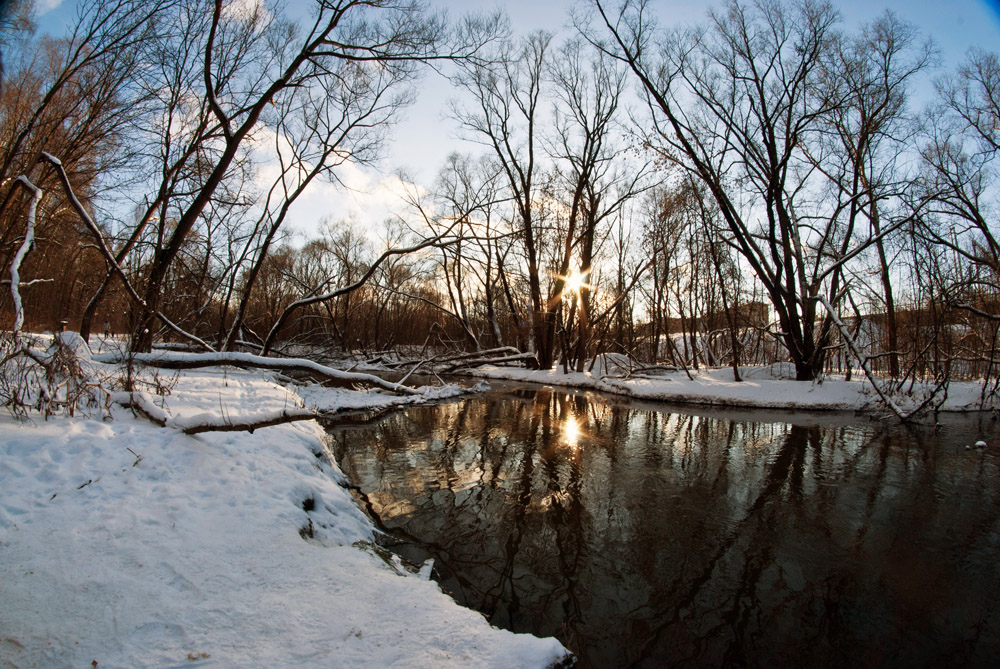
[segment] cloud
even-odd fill
[[[57,8],[62,4],[62,0],[38,0],[36,7],[39,15],[42,15]]]
[[[294,204],[290,212],[292,225],[308,237],[316,235],[323,220],[327,218],[334,220],[344,219],[355,221],[375,239],[382,229],[384,221],[407,210],[406,197],[408,193],[423,192],[422,187],[408,182],[395,175],[386,175],[347,161],[335,169],[344,186],[326,181],[314,181]]]
[[[408,194],[424,195],[427,191],[422,187],[396,175],[386,174],[365,166],[361,166],[348,160],[333,169],[340,183],[318,178],[311,183],[290,208],[287,227],[302,233],[308,238],[318,236],[322,221],[346,219],[356,221],[362,228],[371,232],[376,238],[385,220],[407,209],[406,198]],[[255,180],[258,187],[266,191],[281,173],[275,153],[276,136],[272,129],[258,133],[254,146],[254,158],[259,166]]]
[[[271,12],[264,4],[262,0],[231,0],[223,6],[223,16],[227,18],[245,21],[255,19],[260,19],[269,20],[271,16]]]

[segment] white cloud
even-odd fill
[[[231,0],[223,6],[223,17],[228,19],[240,21],[259,20],[270,20],[271,16],[271,12],[264,4],[262,0]]]
[[[396,175],[387,175],[370,168],[361,166],[348,160],[334,169],[337,177],[343,185],[318,178],[310,184],[289,210],[287,227],[302,233],[308,238],[316,236],[324,219],[347,219],[356,221],[376,239],[385,220],[408,209],[406,202],[407,193],[426,194],[425,189]],[[268,189],[281,172],[275,156],[275,134],[270,128],[258,134],[254,149],[254,156],[260,166],[255,181],[260,189]]]
[[[62,4],[62,0],[38,0],[36,7],[37,7],[38,15],[42,15],[57,8]]]

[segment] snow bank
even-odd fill
[[[113,420],[57,419],[20,426],[5,416],[0,425],[0,666],[215,666],[266,667],[373,666],[441,667],[445,666],[544,667],[565,656],[558,641],[496,630],[479,614],[458,606],[432,583],[415,575],[403,576],[367,547],[373,528],[338,482],[343,477],[329,459],[322,430],[312,421],[277,426],[248,433],[209,433],[193,437],[157,427],[116,407]],[[299,406],[299,398],[253,371],[185,371],[163,411],[182,420],[205,412],[217,416],[258,413]],[[361,406],[398,399],[337,389],[323,399]]]
[[[24,426],[3,415],[0,424],[0,666],[181,666],[300,667],[324,666],[491,667],[544,667],[566,656],[559,642],[493,629],[481,615],[458,606],[432,582],[403,573],[371,547],[372,528],[344,488],[318,425],[312,420],[246,432],[212,432],[194,436],[159,427],[116,406],[111,421],[59,418]],[[874,410],[878,401],[865,380],[810,383],[785,380],[787,368],[743,369],[744,382],[735,383],[729,368],[637,377],[485,367],[472,371],[477,376],[593,389],[644,399],[711,406],[825,410]],[[400,396],[303,385],[296,393],[267,380],[270,373],[225,367],[183,372],[169,397],[143,396],[144,410],[174,427],[308,409],[372,410],[454,396],[468,391],[452,385]],[[979,409],[980,386],[953,382],[943,410]],[[611,356],[601,361],[603,371],[624,364]],[[63,338],[63,343],[86,356],[78,341]],[[87,366],[101,366],[103,358],[95,355]]]
[[[706,406],[821,411],[850,411],[883,412],[877,395],[866,379],[846,381],[841,378],[827,378],[821,381],[807,382],[794,381],[794,372],[786,363],[765,367],[741,367],[742,382],[734,382],[732,368],[690,370],[691,379],[681,370],[645,376],[624,377],[620,374],[602,375],[595,373],[563,373],[561,369],[535,370],[486,366],[462,372],[472,376],[596,390],[641,399],[671,403]],[[988,398],[984,406],[981,401],[981,384],[965,382],[951,382],[940,411],[974,411],[998,407],[997,398]],[[912,391],[894,397],[903,408],[919,405],[930,388],[917,383]]]
[[[56,341],[71,352],[82,362],[90,362],[92,358],[92,353],[89,346],[79,333],[70,331],[55,334],[53,343],[48,350],[49,356],[53,355],[56,349]]]

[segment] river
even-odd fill
[[[501,388],[463,400],[400,411],[362,428],[330,428],[334,455],[379,524],[397,537],[393,549],[416,563],[433,556],[437,581],[459,602],[482,612],[495,626],[559,639],[578,656],[581,667],[740,666],[990,666],[1000,658],[1000,426],[988,416],[941,419],[941,423],[909,427],[852,416],[681,410],[661,405],[632,403],[595,394],[538,389]],[[987,449],[965,448],[986,439]]]

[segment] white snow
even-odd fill
[[[80,361],[86,363],[92,360],[92,352],[89,346],[79,333],[70,331],[54,334],[52,346],[51,344],[46,352],[50,357],[54,354],[56,346],[56,340],[62,346],[69,350]]]
[[[234,352],[212,353],[190,353],[161,351],[149,354],[139,353],[132,355],[134,362],[145,363],[184,361],[196,365],[200,364],[205,366],[230,363],[271,368],[302,369],[314,371],[327,377],[348,381],[372,384],[392,391],[416,394],[411,388],[392,383],[373,375],[339,370],[305,359],[264,357],[248,353]],[[126,358],[122,351],[112,351],[93,357],[97,361],[112,364],[121,362]]]
[[[671,403],[707,406],[804,410],[862,411],[876,413],[888,413],[880,404],[878,395],[864,377],[846,381],[842,378],[829,377],[815,382],[789,380],[787,365],[780,364],[769,367],[745,367],[740,370],[742,382],[735,382],[731,367],[690,370],[691,378],[682,370],[646,375],[625,376],[618,373],[608,375],[586,372],[563,373],[561,369],[543,370],[485,366],[463,372],[474,376],[589,389],[637,398]],[[998,407],[997,397],[988,397],[982,402],[982,384],[971,382],[951,382],[940,406],[940,411],[974,411]],[[904,409],[918,406],[932,390],[932,386],[917,383],[894,396],[894,401]],[[623,363],[616,361],[619,370]]]
[[[58,418],[21,425],[5,415],[0,420],[0,666],[136,667],[140,666],[297,667],[338,666],[405,667],[545,667],[566,655],[559,642],[493,629],[480,614],[460,607],[420,574],[402,575],[371,548],[372,527],[339,481],[343,478],[325,451],[323,430],[312,420],[246,432],[209,433],[193,436],[158,427],[116,406],[111,420]],[[212,417],[255,415],[302,406],[298,396],[268,380],[268,373],[228,369],[184,372],[169,397],[145,397],[177,425],[191,424],[199,413]],[[342,390],[313,391],[315,398],[361,408],[413,399]],[[304,539],[299,530],[312,527],[313,538]]]
[[[543,667],[559,661],[567,652],[557,641],[493,629],[481,615],[458,606],[428,579],[430,564],[413,574],[399,568],[398,559],[382,559],[372,543],[373,529],[347,492],[318,425],[313,419],[245,432],[212,432],[191,436],[180,431],[192,426],[321,411],[377,410],[468,393],[455,384],[398,395],[305,385],[279,386],[272,371],[213,367],[182,372],[168,395],[109,393],[111,419],[58,417],[24,425],[5,415],[0,418],[0,666],[202,666]],[[594,389],[647,399],[720,406],[878,411],[878,399],[865,380],[826,379],[815,383],[789,381],[784,366],[741,370],[744,382],[734,382],[731,369],[627,375],[627,360],[607,356],[595,369],[615,375],[486,367],[469,372],[484,377]],[[951,383],[942,410],[980,410],[980,384]],[[92,357],[70,333],[59,337],[97,378],[116,355]],[[129,399],[166,429],[113,403]],[[898,402],[916,404],[929,389],[916,385],[910,395],[897,395]],[[231,362],[247,364],[249,357],[234,356]],[[367,375],[351,373],[352,381],[367,380]],[[489,388],[483,380],[473,390]]]

